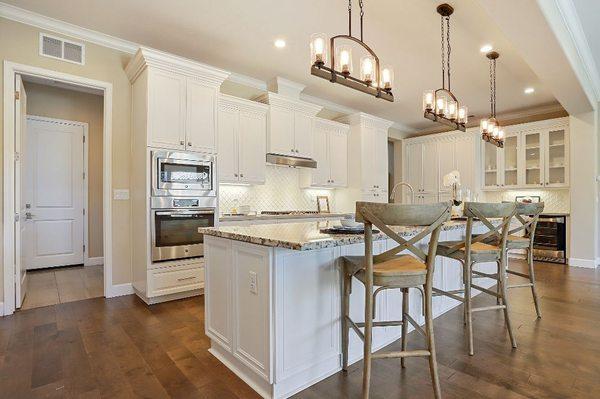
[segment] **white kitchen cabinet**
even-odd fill
[[[438,189],[438,154],[436,141],[432,140],[430,141],[411,143],[407,145],[406,153],[408,174],[408,181],[413,187],[416,193],[437,193]]]
[[[270,92],[256,98],[258,101],[269,104],[269,110],[267,126],[267,147],[269,153],[285,155],[306,158],[313,158],[313,125],[315,116],[323,108],[294,98]]]
[[[383,129],[374,127],[365,127],[362,137],[363,179],[363,190],[382,189],[386,189],[388,185],[388,138],[387,129]]]
[[[172,149],[183,149],[185,145],[186,133],[185,129],[186,115],[186,77],[182,75],[157,69],[149,71],[148,78],[148,125],[149,145],[153,147]]]
[[[226,183],[262,184],[265,180],[266,162],[265,158],[266,152],[266,123],[267,107],[263,104],[225,95],[220,95],[218,117],[219,124],[218,133],[218,145],[221,150],[218,157],[218,166],[219,182]]]
[[[546,187],[565,187],[569,185],[569,132],[567,126],[558,126],[545,131],[543,142],[545,166],[544,173],[544,183]]]
[[[314,125],[313,136],[314,148],[313,157],[317,164],[317,168],[312,170],[303,170],[301,174],[301,187],[346,187],[348,183],[348,140],[349,126],[333,121],[317,118]]]
[[[186,137],[185,141],[186,145],[185,150],[190,151],[213,153],[217,153],[217,136],[215,111],[217,100],[217,95],[212,87],[208,87],[201,82],[193,78],[187,78],[187,90],[186,103],[187,107],[186,118]]]

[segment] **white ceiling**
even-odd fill
[[[429,128],[433,124],[422,117],[421,98],[423,90],[441,87],[440,54],[440,19],[434,8],[442,1],[426,0],[365,0],[365,40],[379,56],[383,63],[393,65],[395,72],[395,103],[388,103],[310,75],[308,43],[311,33],[343,34],[347,32],[347,2],[343,0],[179,0],[166,2],[158,0],[3,0],[13,5],[84,27],[196,60],[265,81],[278,75],[306,85],[305,93],[351,108],[370,113],[414,129]],[[478,49],[485,43],[491,43],[501,54],[498,64],[498,113],[520,110],[556,102],[555,97],[542,86],[538,78],[499,30],[476,0],[455,0],[452,4],[455,8],[451,26],[452,48],[452,87],[459,100],[470,108],[468,113],[483,117],[489,110],[488,63]],[[282,50],[274,48],[273,40],[284,37],[288,45]],[[529,86],[536,87],[535,95],[524,95],[523,89]],[[595,0],[575,0],[581,2],[597,4]]]

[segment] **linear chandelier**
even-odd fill
[[[451,91],[451,84],[450,79],[451,75],[450,62],[451,49],[450,40],[450,17],[454,11],[453,7],[448,4],[442,4],[437,7],[437,11],[441,16],[441,44],[442,88],[435,90],[428,90],[423,93],[423,107],[424,117],[432,121],[440,123],[461,131],[466,131],[466,124],[468,120],[467,107],[460,104],[456,97]]]
[[[341,35],[333,36],[328,40],[325,34],[320,33],[311,35],[311,74],[362,92],[391,102],[395,101],[392,92],[393,78],[393,69],[389,66],[385,66],[381,70],[379,58],[375,53],[363,40],[363,21],[364,15],[363,0],[359,0],[360,14],[360,39],[352,35],[352,0],[348,0],[348,35]],[[347,40],[356,43],[365,49],[368,54],[360,58],[360,78],[352,76],[353,69],[352,60],[352,46],[348,45],[341,45],[336,48],[335,44],[337,39]],[[330,66],[326,66],[329,56]]]
[[[496,118],[496,60],[500,57],[499,53],[495,51],[491,51],[486,54],[486,56],[489,60],[490,92],[490,117],[486,119],[482,119],[480,122],[480,130],[483,140],[492,144],[500,148],[504,147],[504,132]]]

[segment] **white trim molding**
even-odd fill
[[[103,265],[104,263],[104,258],[102,257],[90,257],[84,260],[84,266],[92,266]]]
[[[0,302],[0,316],[4,316],[4,302]]]
[[[544,16],[548,22],[574,71],[581,85],[593,107],[596,108],[600,99],[600,75],[590,47],[574,4],[572,0],[537,0],[538,5]]]
[[[132,283],[125,283],[121,284],[115,284],[110,287],[110,291],[106,294],[106,298],[112,298],[121,296],[130,295],[134,294],[134,291]]]
[[[0,3],[0,17],[33,26],[62,35],[82,40],[129,54],[135,53],[139,46],[138,44],[109,35],[88,29],[69,23],[42,15],[28,10],[4,3]]]
[[[569,258],[568,260],[568,264],[569,266],[586,268],[596,268],[597,263],[595,259],[589,259],[573,258]]]

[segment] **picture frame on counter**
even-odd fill
[[[329,197],[327,196],[317,196],[317,208],[319,213],[330,213]]]

